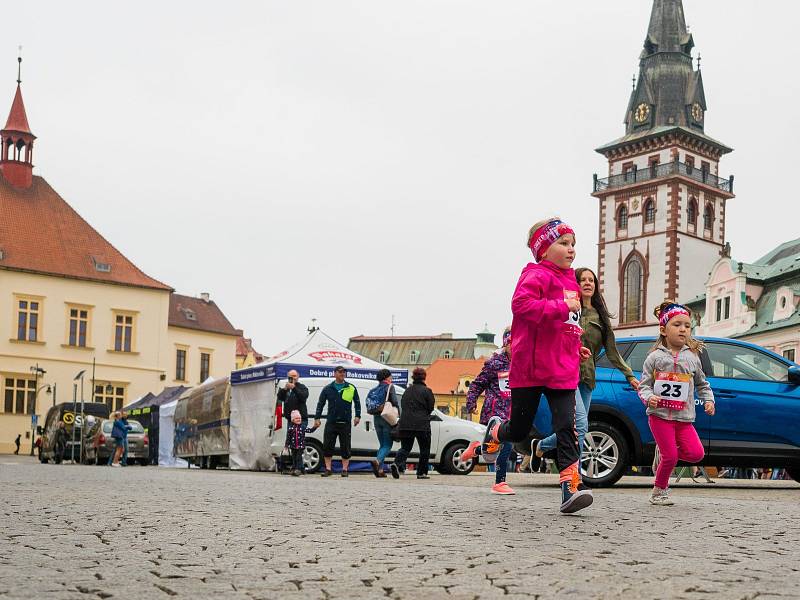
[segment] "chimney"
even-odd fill
[[[210,294],[207,292],[202,292],[200,295],[200,299],[206,303],[209,303],[210,301]]]

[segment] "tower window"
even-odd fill
[[[698,205],[697,201],[694,197],[690,197],[689,202],[687,208],[687,220],[690,225],[695,226],[697,225]]]
[[[645,201],[645,207],[644,211],[645,215],[645,223],[651,224],[655,222],[655,213],[656,215],[655,206],[655,202],[650,198]]]
[[[627,206],[623,204],[618,210],[617,215],[617,229],[627,229],[628,223],[628,211]]]
[[[712,203],[707,203],[705,207],[704,214],[704,229],[708,231],[712,229],[714,217],[714,209]]]
[[[634,253],[629,257],[623,270],[622,319],[622,323],[634,323],[643,321],[645,271],[643,263],[638,253]]]

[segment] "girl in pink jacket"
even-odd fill
[[[581,346],[580,310],[580,291],[571,265],[575,257],[575,233],[571,227],[557,218],[536,223],[529,231],[528,244],[536,261],[523,269],[512,299],[512,358],[509,377],[511,392],[511,418],[504,422],[496,416],[489,421],[482,451],[485,460],[490,463],[503,442],[520,442],[528,436],[543,393],[546,397],[552,413],[552,425],[557,437],[557,456],[562,492],[561,513],[572,513],[589,506],[593,500],[591,491],[582,484],[580,477],[578,443],[575,428],[575,391],[578,385],[580,360],[589,356],[591,351]]]

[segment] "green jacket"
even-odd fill
[[[592,358],[581,362],[580,369],[580,381],[591,389],[595,389],[596,383],[595,377],[596,369],[596,362],[603,347],[609,359],[614,366],[621,371],[626,378],[634,377],[633,372],[620,355],[616,346],[615,337],[612,329],[605,326],[598,312],[592,307],[583,307],[580,323],[583,330],[582,341],[583,345],[590,349],[592,353]]]

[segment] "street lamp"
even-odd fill
[[[35,366],[31,366],[30,370],[35,376],[35,390],[33,402],[33,406],[31,408],[31,443],[30,456],[34,456],[35,428],[38,418],[36,411],[39,388],[38,382],[40,377],[47,373],[45,369],[39,367],[38,362]]]
[[[80,453],[79,460],[82,460],[83,440],[83,432],[82,428],[83,418],[83,383],[86,370],[81,370],[73,379],[73,414],[76,413],[77,395],[77,385],[76,381],[80,380],[81,384],[81,428]],[[74,464],[74,451],[76,428],[76,419],[73,419],[71,456],[72,464]]]

